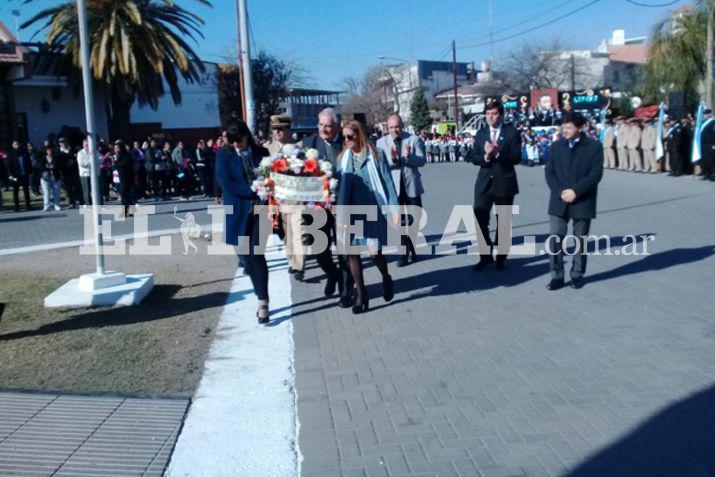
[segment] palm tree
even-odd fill
[[[697,99],[700,91],[703,87],[706,75],[706,38],[707,10],[703,1],[698,6],[674,19],[668,18],[659,22],[655,25],[651,34],[649,60],[645,67],[645,77],[644,92],[647,100],[656,102],[661,100],[664,93],[673,91],[684,92],[689,103]]]
[[[175,104],[181,103],[179,76],[189,82],[198,81],[204,70],[204,65],[187,41],[203,37],[200,28],[204,23],[200,17],[176,4],[173,0],[87,0],[90,61],[93,75],[98,87],[103,91],[109,116],[110,135],[116,138],[126,138],[130,122],[129,111],[135,100],[156,110],[160,97],[165,93],[164,80]],[[68,1],[57,6],[43,10],[21,25],[22,29],[41,22],[35,35],[47,31],[46,42],[50,51],[61,53],[54,65],[58,73],[71,74],[78,82],[81,63],[76,1]],[[212,6],[209,0],[194,0],[204,5]]]

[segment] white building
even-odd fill
[[[408,124],[410,117],[410,104],[414,93],[418,87],[422,88],[428,102],[432,101],[437,94],[453,86],[454,78],[451,61],[439,61],[417,60],[416,64],[401,64],[386,66],[384,80],[387,101],[392,103],[394,111],[399,113]],[[457,62],[457,86],[471,83],[474,69],[473,63]]]

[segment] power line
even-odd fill
[[[658,4],[651,4],[641,3],[637,1],[633,0],[626,0],[627,2],[638,6],[652,8],[657,8],[671,6],[676,4],[680,2],[680,0],[676,0],[669,2]]]
[[[466,49],[479,47],[487,45],[491,43],[497,43],[512,39],[539,29],[545,26],[552,24],[588,8],[600,2],[602,0],[593,0],[587,4],[564,14],[556,18],[517,33],[490,41],[473,44],[464,45],[459,48]]]

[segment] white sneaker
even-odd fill
[[[54,210],[57,211],[58,211],[62,210],[60,206],[54,206]]]
[[[51,210],[50,206],[45,207],[43,208],[43,212],[46,212]]]

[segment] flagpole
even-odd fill
[[[105,264],[103,252],[103,238],[100,212],[100,192],[95,137],[96,139],[96,128],[93,103],[94,96],[89,57],[89,45],[86,0],[77,0],[77,7],[79,28],[80,54],[81,60],[87,135],[90,158],[90,176],[95,245],[96,267],[96,275],[105,275]]]

